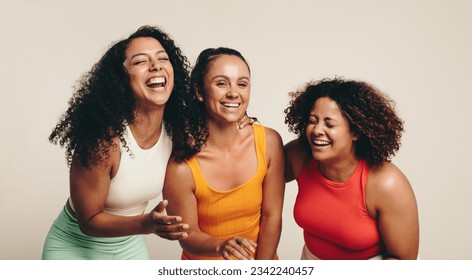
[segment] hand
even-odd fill
[[[189,224],[181,223],[182,219],[180,216],[169,216],[164,213],[165,208],[169,202],[166,200],[162,200],[150,213],[151,223],[151,232],[163,238],[170,240],[181,240],[187,238],[189,234],[185,230],[189,228]]]
[[[238,120],[238,128],[241,129],[256,122],[257,122],[257,118],[253,117],[248,117],[247,112]]]
[[[237,236],[236,236],[224,241],[218,249],[218,250],[222,255],[224,259],[228,260],[232,260],[232,255],[238,259],[243,260],[254,260],[255,248],[257,245],[255,242],[249,239]]]

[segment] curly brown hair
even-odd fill
[[[385,94],[369,83],[336,77],[337,78],[308,82],[303,89],[288,93],[292,99],[288,108],[284,110],[286,115],[285,122],[288,126],[288,131],[296,134],[301,144],[308,150],[310,149],[305,133],[311,109],[316,100],[321,97],[327,97],[336,102],[342,113],[349,122],[351,131],[358,136],[358,140],[354,142],[356,157],[367,161],[370,166],[379,166],[385,161],[390,161],[400,147],[400,141],[403,130],[403,122],[396,114],[394,109],[395,103]]]
[[[168,55],[174,71],[174,87],[164,110],[164,124],[166,132],[172,139],[173,147],[187,146],[188,135],[184,133],[183,128],[187,119],[186,112],[186,99],[188,98],[189,74],[190,65],[187,59],[176,45],[170,36],[157,27],[145,26],[141,27],[127,38],[114,43],[88,73],[84,74],[77,83],[74,93],[69,102],[69,107],[53,130],[49,137],[50,142],[66,148],[66,158],[68,166],[76,159],[87,168],[109,159],[109,149],[116,146],[112,140],[117,136],[127,149],[127,145],[124,138],[125,124],[132,124],[135,118],[135,99],[129,84],[127,72],[123,65],[126,50],[129,44],[133,39],[143,37],[152,37],[159,41]]]

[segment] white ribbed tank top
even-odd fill
[[[139,215],[143,214],[150,200],[155,198],[161,194],[168,161],[172,151],[172,143],[164,128],[163,124],[159,140],[154,146],[149,149],[141,149],[138,145],[128,125],[124,134],[129,151],[124,147],[122,142],[120,147],[121,157],[119,167],[117,173],[111,181],[108,195],[106,201],[104,211],[115,215],[128,216]],[[73,205],[69,198],[69,202],[73,208]]]

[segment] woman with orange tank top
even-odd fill
[[[390,160],[400,147],[400,140],[404,122],[396,115],[390,99],[368,83],[337,78],[332,80],[328,79],[309,83],[301,90],[290,94],[293,99],[285,112],[289,131],[296,133],[299,137],[285,145],[287,161],[286,182],[297,180],[299,188],[294,208],[295,221],[303,230],[305,244],[302,253],[302,259],[416,259],[418,254],[419,234],[419,226],[416,199],[408,179]]]
[[[240,129],[237,122],[244,115],[249,105],[251,80],[249,67],[245,59],[238,51],[227,48],[205,49],[199,56],[191,75],[191,84],[195,101],[187,104],[189,111],[194,113],[194,117],[188,120],[187,129],[193,140],[187,147],[177,148],[168,165],[163,194],[169,202],[167,210],[170,215],[179,215],[185,223],[189,224],[188,237],[180,243],[183,249],[182,259],[200,260],[205,259],[277,259],[277,248],[281,232],[281,218],[284,190],[284,157],[282,139],[275,130],[255,124]]]

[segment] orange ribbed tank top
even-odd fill
[[[266,146],[266,137],[264,127],[259,125],[253,124],[254,138],[256,154],[258,163],[256,172],[250,180],[233,189],[226,191],[216,190],[209,185],[204,177],[196,157],[191,158],[187,162],[191,170],[194,181],[197,204],[198,217],[200,230],[213,237],[225,239],[235,236],[239,236],[247,238],[257,242],[258,238],[261,213],[262,195],[262,184],[267,173]],[[207,260],[224,259],[197,255],[191,253],[184,250],[182,254],[182,259]]]

